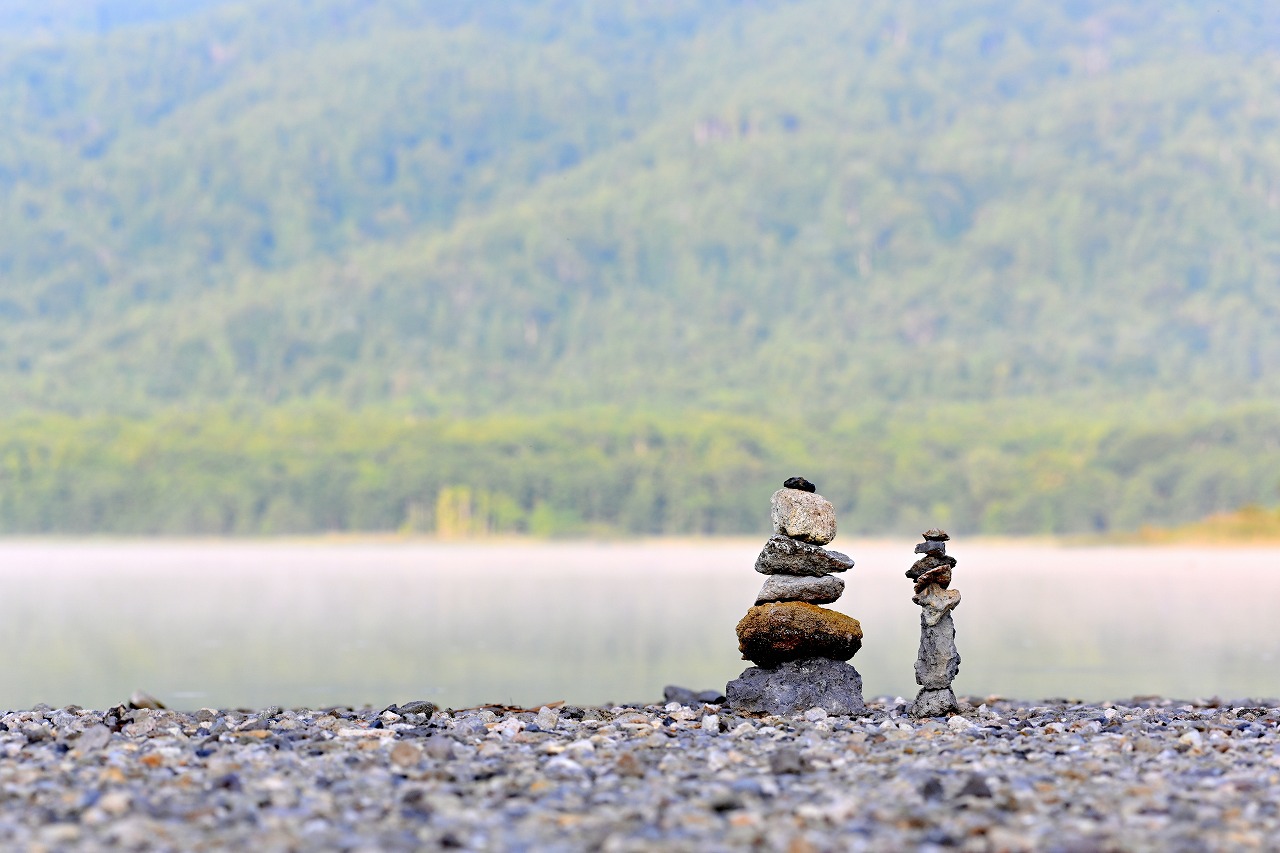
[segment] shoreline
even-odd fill
[[[1111,849],[1162,850],[1266,849],[1280,834],[1280,705],[1142,697],[1116,702],[1070,704],[973,697],[964,715],[913,721],[894,697],[877,697],[859,717],[832,717],[817,709],[792,717],[749,717],[714,704],[439,711],[421,701],[383,709],[284,709],[175,711],[121,706],[104,711],[39,707],[0,715],[1,844],[28,849],[221,849],[252,845],[264,849],[383,849],[723,850],[757,848],[795,851],[948,848],[971,850]]]

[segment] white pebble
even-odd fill
[[[491,730],[497,733],[505,739],[510,739],[520,732],[525,728],[525,723],[517,717],[512,717],[493,725]]]
[[[544,731],[554,731],[557,727],[559,723],[559,711],[546,707],[542,707],[537,714],[536,721],[538,727]]]

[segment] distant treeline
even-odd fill
[[[572,416],[422,420],[394,411],[351,413],[330,405],[256,411],[216,410],[132,420],[119,417],[20,416],[0,422],[0,533],[287,534],[327,531],[406,531],[445,535],[698,534],[758,533],[767,526],[767,496],[790,474],[808,475],[836,503],[845,533],[880,534],[941,525],[958,532],[998,534],[1072,533],[1134,530],[1146,523],[1179,523],[1249,503],[1280,503],[1280,408],[1255,407],[1166,427],[1124,425],[1125,419],[1075,419],[1066,413],[940,409],[922,417],[903,411],[805,424],[761,421],[738,415],[654,416],[603,410]]]

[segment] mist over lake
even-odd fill
[[[752,569],[759,542],[731,540],[553,544],[293,543],[7,543],[0,546],[0,633],[9,651],[0,670],[0,706],[22,707],[40,703],[108,708],[142,688],[178,708],[355,705],[383,706],[416,698],[458,708],[496,701],[530,705],[562,699],[574,704],[658,700],[665,684],[721,688],[747,665],[737,654],[734,627],[764,579]],[[955,616],[962,663],[955,689],[963,695],[1100,700],[1152,693],[1184,698],[1280,695],[1280,636],[1272,629],[1271,604],[1280,598],[1280,573],[1258,570],[1280,564],[1280,549],[1076,548],[975,544],[959,541],[950,550],[960,560],[953,584],[964,596]],[[853,662],[863,675],[868,695],[912,695],[919,614],[903,571],[914,562],[909,543],[835,542],[857,561],[843,597],[831,607],[860,619],[867,638]]]

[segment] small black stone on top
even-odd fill
[[[816,492],[816,486],[805,478],[796,476],[788,478],[783,484],[784,488],[794,489],[812,493]]]
[[[932,529],[925,531],[922,535],[926,541],[948,541],[950,538],[946,532],[940,529]]]

